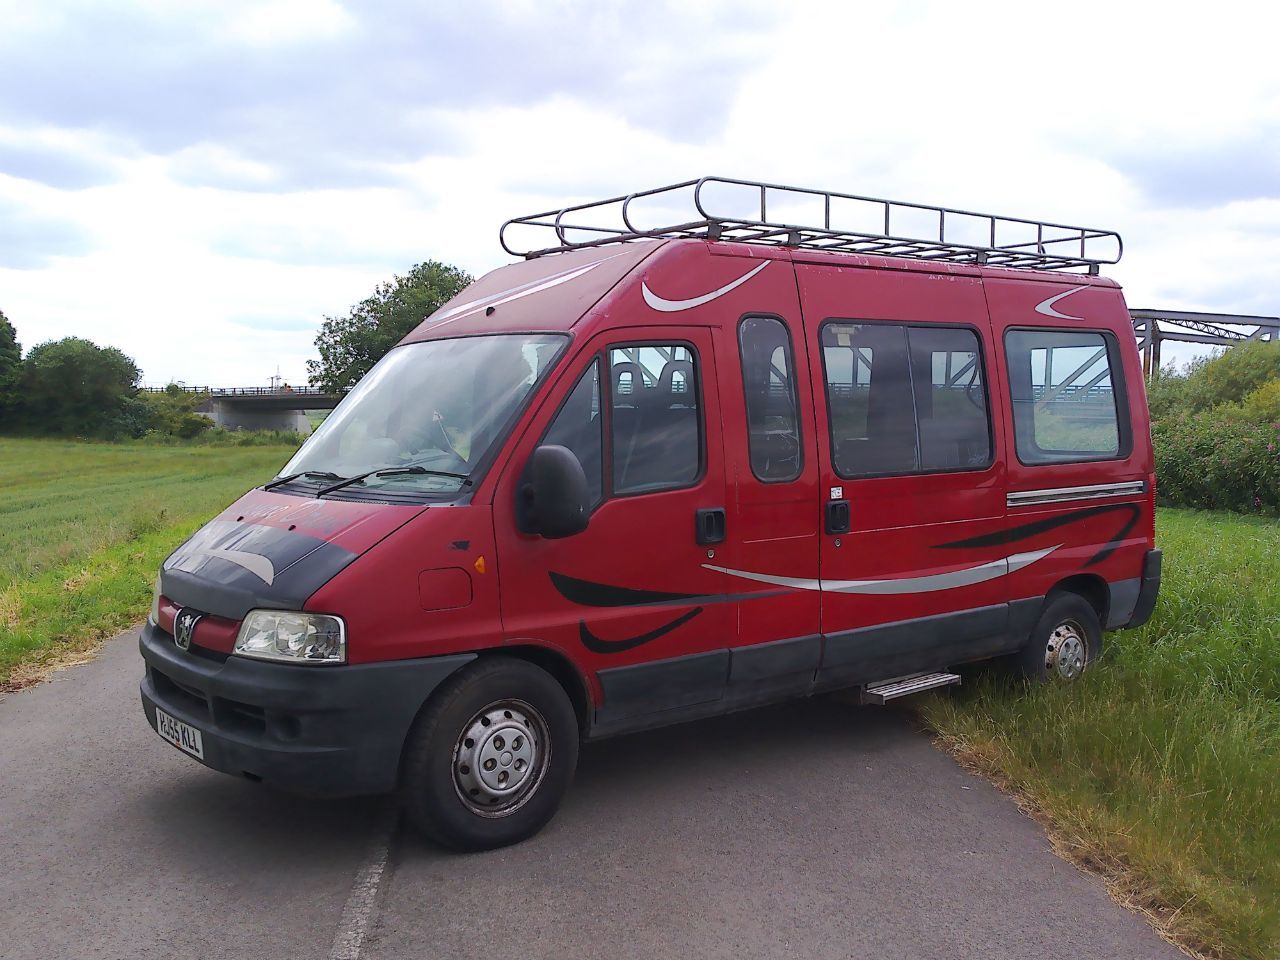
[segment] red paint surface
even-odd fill
[[[571,329],[573,342],[465,505],[423,508],[313,500],[260,491],[249,494],[220,517],[289,526],[363,555],[312,596],[306,607],[346,618],[351,662],[395,660],[519,644],[554,649],[575,666],[598,699],[598,669],[942,613],[1044,594],[1064,578],[1084,572],[1112,581],[1139,577],[1143,553],[1153,545],[1152,460],[1138,353],[1119,286],[1106,279],[803,251],[686,241],[587,251],[517,264],[490,275],[458,299],[465,304],[608,255],[579,285],[567,283],[444,323],[429,319],[408,340],[514,330]],[[612,344],[650,339],[691,342],[699,356],[707,460],[701,480],[688,489],[609,499],[594,514],[584,534],[553,542],[517,532],[514,514],[521,472],[532,450],[589,361]],[[818,335],[820,322],[831,317],[964,324],[978,331],[983,348],[994,437],[994,464],[982,471],[857,480],[839,479],[832,469]],[[1090,287],[1058,303],[1060,312],[1086,317],[1080,328],[1112,330],[1121,345],[1135,443],[1123,461],[1023,467],[1012,453],[1013,428],[1004,378],[1003,331],[1010,326],[1070,327],[1033,309],[1046,298],[1075,286]],[[799,591],[706,604],[697,618],[648,644],[621,653],[593,654],[580,642],[580,622],[605,640],[652,631],[689,607],[586,607],[570,603],[553,588],[548,571],[631,589],[712,594],[770,593],[773,589],[704,569],[705,563],[804,578],[870,579],[929,575],[1059,544],[1061,549],[1018,573],[971,587],[899,596],[862,596]],[[778,316],[790,327],[798,378],[805,464],[799,480],[783,484],[762,484],[750,472],[737,338],[737,322],[749,312]],[[936,544],[971,537],[1091,505],[1087,503],[1005,509],[1007,491],[1147,479],[1150,492],[1124,501],[1139,505],[1140,520],[1107,561],[1084,567],[1123,522],[1107,513],[1010,546],[938,551]],[[469,570],[471,602],[428,612],[420,601],[423,570]],[[770,264],[753,279],[710,303],[677,313],[655,312],[643,300],[641,282],[666,299],[695,298],[735,280],[764,260]],[[853,530],[838,537],[822,533],[821,512],[831,486],[841,486],[851,505]],[[711,548],[695,544],[694,513],[705,506],[726,509],[728,540]],[[229,651],[235,625],[208,621],[197,630],[197,642]],[[173,611],[163,606],[161,625],[170,629]]]

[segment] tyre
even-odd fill
[[[407,741],[401,780],[401,803],[409,821],[426,836],[444,846],[463,851],[485,850],[516,843],[537,833],[553,817],[572,779],[578,757],[579,735],[577,718],[566,692],[550,674],[533,664],[507,657],[482,657],[455,673],[436,690],[417,719]]]
[[[1070,683],[1078,679],[1101,651],[1102,630],[1097,612],[1088,601],[1074,593],[1060,593],[1049,597],[1027,643],[1016,656],[1017,671],[1030,680],[1041,683]]]

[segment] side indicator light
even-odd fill
[[[482,574],[486,573],[486,564],[485,557],[482,555],[477,557],[473,565],[477,573]]]

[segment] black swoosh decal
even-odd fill
[[[730,602],[742,599],[756,599],[790,592],[786,590],[762,591],[732,594],[691,594],[637,589],[593,582],[550,571],[548,575],[556,589],[563,597],[578,605],[594,607],[669,606],[681,606]]]
[[[1111,555],[1136,524],[1140,515],[1140,508],[1135,503],[1101,505],[1034,521],[999,531],[961,540],[935,545],[934,549],[966,549],[1011,544],[1090,517],[1118,511],[1129,513],[1128,519],[1108,542],[1086,562],[1085,566],[1090,566],[1103,561]]]
[[[667,634],[688,622],[701,613],[703,608],[698,607],[677,617],[673,620],[649,632],[624,639],[615,641],[605,640],[593,634],[584,621],[580,621],[579,627],[581,641],[586,648],[594,653],[603,654],[619,653],[642,645]]]

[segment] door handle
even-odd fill
[[[850,508],[848,500],[834,500],[827,503],[825,509],[825,532],[829,534],[839,534],[848,533],[850,529]]]
[[[701,545],[717,544],[724,541],[726,533],[726,517],[724,508],[706,508],[696,510],[696,542]]]

